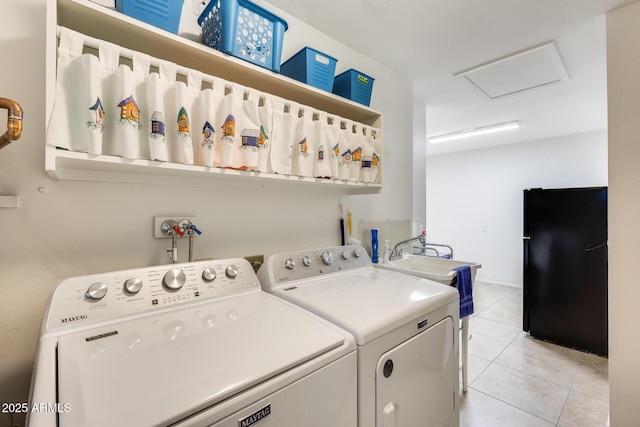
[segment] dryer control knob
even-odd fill
[[[350,254],[347,250],[341,252],[341,256],[343,260],[348,260],[350,258]]]
[[[356,258],[360,258],[362,254],[360,250],[361,249],[354,249],[353,252],[353,256]]]
[[[239,270],[238,272],[238,267],[235,265],[232,264],[226,267],[225,274],[229,279],[234,279],[237,277]]]
[[[217,277],[217,275],[214,267],[207,267],[203,270],[202,275],[202,279],[206,282],[213,282]]]
[[[323,262],[325,265],[329,265],[333,263],[334,261],[334,256],[332,252],[330,251],[325,251],[321,254],[321,258]]]
[[[186,280],[186,276],[184,272],[180,269],[175,268],[168,271],[163,278],[163,282],[164,286],[170,290],[179,290],[185,284]]]
[[[287,270],[294,270],[295,268],[295,262],[292,258],[288,258],[287,260],[286,258],[284,265]]]
[[[130,278],[125,281],[124,286],[125,291],[129,293],[134,294],[138,293],[141,289],[143,285],[143,281],[139,278],[135,277],[136,278]]]
[[[107,294],[108,288],[106,284],[102,282],[97,282],[92,284],[87,290],[85,295],[87,299],[94,300],[100,300]]]
[[[302,259],[303,265],[307,267],[311,266],[312,262],[311,258],[308,256],[304,256]]]

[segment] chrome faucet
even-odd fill
[[[395,245],[390,255],[390,260],[394,260],[402,258],[402,246],[418,240],[421,244],[426,242],[424,234],[420,234],[419,236],[408,239],[400,242]]]

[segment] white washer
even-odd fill
[[[271,256],[257,273],[263,289],[319,315],[352,333],[356,340],[358,351],[358,425],[362,427],[459,426],[459,384],[458,380],[459,352],[458,348],[459,296],[456,289],[423,278],[375,268],[365,250],[359,246],[351,245],[285,253]]]
[[[101,426],[219,426],[231,427],[334,426],[353,427],[357,422],[356,395],[356,347],[351,335],[323,319],[262,291],[252,268],[245,259],[231,259],[135,269],[67,279],[52,293],[45,312],[30,393],[28,425],[72,427]]]

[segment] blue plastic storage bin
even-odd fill
[[[211,0],[199,17],[198,22],[202,29],[202,43],[213,48],[279,73],[284,32],[288,29],[287,23],[277,16],[246,0]]]
[[[373,84],[375,79],[365,74],[353,69],[350,69],[335,77],[333,89],[333,93],[352,100],[369,107]]]
[[[116,9],[120,12],[132,17],[176,34],[178,32],[183,4],[183,0],[115,0]]]
[[[331,92],[333,88],[335,69],[337,60],[321,52],[309,47],[305,47],[281,65],[280,73],[282,74],[320,89]]]

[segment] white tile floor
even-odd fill
[[[474,299],[475,313],[470,320],[469,365],[469,391],[461,397],[460,427],[511,427],[548,426],[605,427],[607,422],[609,393],[608,382],[608,359],[534,339],[522,331],[522,290],[518,288],[488,284],[477,281],[474,286]]]

